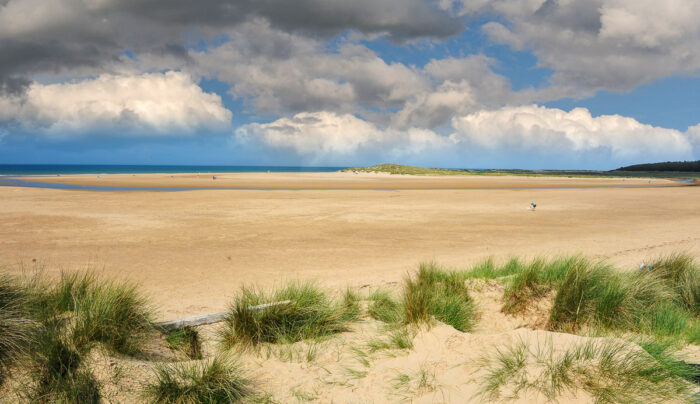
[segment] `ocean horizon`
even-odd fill
[[[118,174],[181,173],[243,173],[268,172],[332,172],[341,170],[348,167],[300,166],[246,166],[224,165],[118,165],[46,164],[0,164],[0,175],[26,175],[91,174]]]

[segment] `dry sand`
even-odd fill
[[[644,259],[679,250],[700,256],[700,187],[657,187],[675,184],[671,181],[576,178],[517,177],[513,176],[418,177],[344,173],[304,174],[223,174],[215,181],[192,175],[117,175],[34,178],[75,184],[153,187],[205,187],[202,183],[216,182],[217,187],[303,189],[307,190],[227,190],[106,192],[0,187],[0,256],[8,271],[17,271],[19,265],[45,264],[48,272],[54,274],[61,268],[98,267],[106,276],[133,279],[161,308],[160,317],[167,319],[222,310],[241,284],[274,285],[288,279],[315,279],[327,287],[339,290],[350,284],[364,293],[377,286],[394,286],[421,261],[432,260],[454,267],[465,267],[491,256],[502,261],[510,257],[581,253],[633,269]],[[413,351],[369,355],[369,368],[357,357],[370,338],[382,337],[378,322],[365,318],[353,330],[316,347],[301,343],[274,351],[269,357],[247,353],[243,360],[260,385],[280,402],[358,403],[373,402],[463,403],[475,398],[481,374],[476,361],[496,345],[522,340],[527,342],[550,341],[559,349],[586,338],[542,331],[548,308],[545,300],[519,318],[500,313],[502,286],[486,283],[473,292],[482,316],[474,333],[465,334],[443,325],[417,334]],[[134,402],[139,393],[128,387],[149,378],[150,362],[124,358],[108,358],[96,353],[94,358],[97,375],[106,378],[105,394],[113,402]],[[568,392],[561,402],[592,402],[592,398],[581,392]],[[210,354],[216,325],[201,328]],[[421,371],[433,376],[426,386],[417,382]],[[520,402],[543,402],[545,398],[524,395]],[[311,361],[303,359],[311,348],[319,356]],[[409,375],[408,383],[397,384],[399,374]],[[526,209],[532,200],[538,203],[536,212]],[[593,188],[632,185],[640,188]],[[114,384],[115,374],[122,374],[122,381]]]
[[[434,260],[452,267],[465,267],[491,256],[501,260],[509,257],[581,253],[633,267],[645,258],[673,251],[700,252],[699,187],[658,188],[653,186],[675,184],[671,181],[653,180],[651,187],[596,189],[438,190],[429,189],[385,191],[357,190],[206,190],[175,192],[104,192],[0,187],[0,256],[4,265],[44,263],[49,271],[95,266],[109,276],[125,276],[138,282],[161,308],[161,318],[170,318],[222,310],[238,286],[252,283],[268,285],[292,278],[313,278],[331,287],[379,285],[398,281],[421,261]],[[529,188],[634,185],[650,186],[647,180],[497,176],[423,177],[339,173],[263,174],[224,174],[235,178],[237,188],[243,180],[270,189],[272,184],[259,179],[266,176],[284,188],[337,184],[365,187],[372,182],[383,188],[415,187],[417,182],[455,188]],[[101,178],[82,176],[52,178],[68,183],[155,186],[169,180],[180,186],[196,179],[154,175],[106,175]],[[538,203],[537,211],[526,210],[531,200]]]

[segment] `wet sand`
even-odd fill
[[[382,173],[371,173],[334,172],[330,173],[234,173],[168,174],[101,174],[81,175],[16,177],[24,181],[79,185],[84,186],[160,188],[227,189],[286,189],[290,190],[305,189],[327,190],[344,189],[475,189],[549,188],[660,186],[680,185],[676,182],[662,179],[619,178],[582,177],[577,178],[559,177],[490,175],[467,175],[433,176],[393,175]]]
[[[160,317],[167,319],[222,310],[241,284],[273,285],[286,279],[312,278],[332,288],[368,285],[376,286],[397,282],[421,261],[433,260],[452,267],[465,267],[491,256],[504,260],[510,257],[582,253],[634,269],[643,259],[681,250],[700,256],[700,187],[655,187],[674,183],[662,180],[586,178],[497,176],[422,177],[342,173],[248,174],[220,174],[216,180],[194,175],[127,175],[31,177],[35,180],[89,185],[205,188],[204,183],[220,188],[304,189],[308,190],[207,190],[176,192],[102,192],[0,187],[0,257],[6,271],[16,271],[19,262],[31,267],[33,259],[55,275],[60,268],[79,269],[91,265],[111,277],[124,277],[138,282],[161,308]],[[526,209],[533,200],[538,206],[535,212]],[[633,185],[641,188],[594,188]],[[396,189],[390,192],[360,189]]]

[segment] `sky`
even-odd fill
[[[126,164],[360,166],[386,162],[451,168],[611,169],[630,164],[700,159],[700,1],[694,0],[205,0],[0,0],[0,164]]]

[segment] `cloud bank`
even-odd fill
[[[249,124],[237,129],[234,138],[239,144],[255,144],[296,153],[306,161],[325,164],[335,161],[365,160],[368,154],[378,161],[391,161],[398,158],[414,161],[429,161],[434,165],[443,166],[462,161],[470,167],[481,167],[494,153],[510,156],[513,161],[528,161],[522,156],[535,156],[540,160],[529,163],[531,168],[557,168],[577,166],[600,157],[623,164],[639,161],[660,161],[690,159],[693,154],[693,145],[700,137],[700,125],[685,132],[642,124],[633,119],[616,115],[593,117],[588,110],[580,107],[569,112],[558,109],[529,105],[477,112],[453,118],[451,132],[444,135],[426,129],[414,128],[399,130],[390,126],[382,128],[352,115],[328,112],[302,113],[265,124]]]
[[[106,130],[113,136],[176,136],[211,130],[219,131],[229,129],[232,116],[231,112],[222,106],[220,96],[203,92],[185,73],[167,72],[128,76],[102,75],[94,79],[65,83],[43,85],[38,83],[31,84],[24,94],[0,97],[0,122],[6,122],[9,126],[55,138],[73,137],[77,135],[98,134]]]

